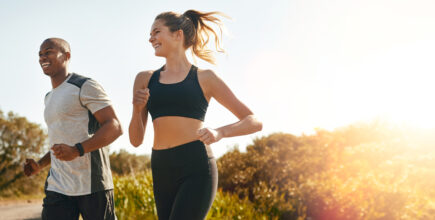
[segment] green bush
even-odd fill
[[[415,130],[402,128],[379,122],[356,124],[333,131],[317,130],[316,134],[308,136],[304,135],[298,137],[288,134],[279,133],[256,139],[243,153],[235,149],[218,159],[219,185],[223,191],[235,194],[242,198],[248,198],[254,205],[264,207],[268,213],[280,213],[279,219],[309,218],[319,219],[435,219],[435,155],[433,131]]]
[[[153,194],[152,181],[152,176],[150,171],[146,171],[136,175],[132,174],[127,176],[120,177],[115,175],[114,179],[115,207],[116,213],[119,219],[157,219],[157,213],[155,207],[155,203]]]
[[[121,176],[114,176],[115,194],[115,207],[116,213],[119,219],[146,219],[148,220],[157,219],[157,215],[155,205],[155,201],[153,196],[152,181],[152,176],[150,170],[136,175]],[[239,196],[223,192],[219,190],[216,195],[215,200],[209,213],[207,219],[213,219],[217,220],[226,219],[257,219],[261,220],[278,219],[278,215],[274,213],[268,213],[266,208],[258,207],[247,199],[239,199]]]

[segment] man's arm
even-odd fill
[[[38,162],[34,162],[36,161],[32,159],[26,159],[26,161],[24,165],[24,172],[26,176],[30,176],[36,174],[45,167],[49,165],[50,165],[51,161],[50,152],[47,152]]]
[[[119,121],[112,107],[108,106],[94,113],[95,117],[101,126],[92,137],[81,143],[83,147],[85,153],[91,152],[108,145],[118,138],[123,132]],[[55,157],[60,160],[69,161],[74,159],[79,156],[79,150],[74,146],[69,146],[65,144],[57,144],[52,147],[52,149]]]
[[[37,162],[38,164],[41,169],[49,165],[50,165],[51,161],[50,152],[48,152]]]
[[[100,148],[108,145],[117,139],[123,132],[119,121],[115,114],[114,110],[110,105],[94,113],[95,117],[101,126],[93,136],[89,139],[81,143],[83,147],[85,153],[94,151]]]

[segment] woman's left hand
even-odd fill
[[[216,142],[222,139],[222,134],[218,130],[207,128],[201,128],[203,129],[199,129],[197,133],[200,141],[204,142],[203,143],[208,145]]]

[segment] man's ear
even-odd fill
[[[69,61],[71,57],[71,53],[69,52],[64,52],[65,60],[68,61]]]

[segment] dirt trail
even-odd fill
[[[1,201],[0,204],[0,219],[5,220],[40,220],[41,218],[42,206],[42,198],[41,200],[33,201]]]

